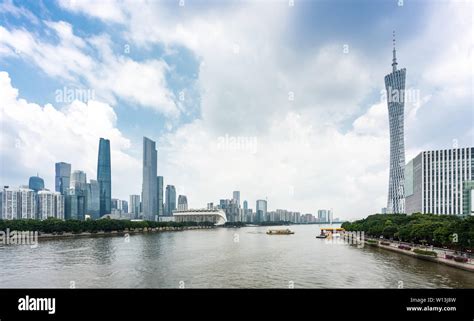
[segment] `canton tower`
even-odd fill
[[[397,65],[395,43],[395,31],[393,34],[393,49],[392,72],[385,76],[385,83],[387,100],[389,117],[390,143],[390,159],[389,182],[388,192],[387,213],[405,213],[404,194],[404,178],[405,158],[404,135],[404,113],[405,89],[406,69],[404,68],[398,70]]]

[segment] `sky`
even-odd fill
[[[164,176],[164,184],[176,185],[177,194],[187,195],[190,208],[203,208],[209,203],[232,197],[232,191],[238,190],[253,210],[257,199],[267,199],[269,210],[284,209],[314,214],[319,209],[332,209],[336,218],[347,219],[361,218],[380,211],[387,203],[389,159],[388,116],[383,76],[391,72],[392,34],[395,29],[398,67],[407,69],[406,89],[411,98],[405,103],[405,141],[407,162],[423,150],[474,146],[473,61],[473,4],[469,1],[417,1],[411,0],[315,1],[115,1],[97,0],[22,1],[2,0],[0,6],[0,184],[14,186],[28,184],[28,178],[37,174],[45,180],[46,187],[54,191],[54,164],[61,161],[72,163],[72,170],[84,170],[89,180],[96,177],[99,137],[110,138],[112,165],[112,197],[127,200],[131,194],[140,194],[142,181],[142,141],[144,135],[158,142],[158,175]]]

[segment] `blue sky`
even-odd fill
[[[405,113],[407,160],[426,149],[449,148],[456,142],[460,146],[473,146],[472,77],[472,5],[468,2],[390,1],[295,1],[291,7],[288,1],[187,1],[180,7],[178,1],[137,3],[124,1],[0,1],[0,66],[2,141],[0,152],[2,163],[0,179],[4,185],[26,184],[28,177],[38,172],[53,189],[54,161],[69,161],[75,169],[85,169],[90,179],[95,177],[98,137],[107,136],[112,142],[113,197],[124,199],[141,191],[141,153],[142,135],[158,141],[159,173],[165,177],[165,184],[176,184],[179,193],[186,194],[192,207],[203,207],[208,202],[231,197],[232,190],[241,190],[242,197],[252,205],[256,199],[268,197],[270,209],[282,208],[313,213],[320,208],[331,208],[342,218],[358,217],[378,211],[385,205],[388,180],[388,128],[386,104],[381,98],[384,75],[391,71],[391,33],[396,30],[399,67],[407,67],[407,88],[419,93],[419,101],[408,102]],[[94,100],[58,102],[55,94],[66,87],[94,91]],[[223,137],[258,142],[258,146],[221,144]]]

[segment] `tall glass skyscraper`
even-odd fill
[[[158,176],[157,179],[158,188],[157,186],[158,192],[158,214],[159,216],[163,216],[164,215],[164,211],[163,192],[163,176]]]
[[[70,186],[71,166],[71,164],[63,162],[59,162],[55,164],[55,191],[61,193],[62,195],[66,195],[68,190]]]
[[[140,195],[130,195],[130,200],[129,213],[131,213],[133,214],[133,218],[138,219],[141,211],[140,208],[141,207],[140,202]]]
[[[166,201],[165,206],[165,215],[169,216],[173,216],[173,211],[176,210],[176,189],[174,185],[167,185],[166,188],[166,192],[165,197]]]
[[[240,207],[240,191],[233,191],[233,198],[239,207]]]
[[[389,213],[405,213],[404,200],[404,175],[405,159],[404,136],[404,111],[405,89],[406,69],[404,68],[397,70],[397,65],[395,43],[395,32],[393,38],[393,49],[392,72],[385,76],[385,83],[389,116],[390,144],[390,160],[389,181],[387,211]]]
[[[85,172],[80,170],[76,170],[72,172],[70,180],[70,187],[76,189],[85,191],[87,186],[87,176]]]
[[[144,219],[154,221],[155,219],[155,215],[158,215],[158,201],[157,156],[156,143],[152,140],[144,136],[143,141],[143,170],[142,193],[142,210]]]
[[[97,176],[97,180],[99,184],[99,190],[100,194],[99,198],[100,204],[99,209],[100,216],[111,213],[111,167],[110,146],[110,142],[108,139],[100,138],[99,145],[98,159]]]
[[[267,201],[265,200],[257,200],[256,203],[256,222],[262,222],[266,221],[267,211]]]
[[[87,188],[86,198],[87,204],[87,214],[90,214],[94,219],[98,219],[100,216],[99,217],[100,211],[100,188],[99,184],[96,180],[92,180],[92,178],[88,184],[86,184]]]

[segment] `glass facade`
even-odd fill
[[[90,214],[93,219],[98,219],[100,216],[100,189],[98,181],[94,180],[90,180],[90,183],[87,184],[87,196],[86,194],[87,202],[87,214]]]
[[[111,213],[111,167],[110,146],[110,142],[108,139],[100,138],[99,145],[98,159],[97,176],[97,180],[99,184],[99,215],[101,216]]]
[[[165,204],[165,215],[169,216],[173,216],[173,211],[176,210],[176,191],[175,186],[171,185],[167,185],[166,188],[166,192],[165,199],[166,197]]]
[[[29,189],[33,190],[36,192],[37,192],[44,189],[44,180],[38,176],[34,176],[29,178]]]
[[[456,215],[469,214],[469,190],[472,185],[470,182],[474,180],[474,147],[468,148],[460,148],[444,150],[425,151],[419,154],[413,161],[413,182],[414,190],[412,195],[407,194],[406,201],[408,215],[415,212],[439,214],[452,214]]]
[[[158,176],[157,178],[158,190],[158,215],[161,216],[165,215],[164,210],[164,201],[163,197],[164,193],[163,186],[163,178],[162,176]]]
[[[140,210],[140,195],[130,195],[130,202],[129,213],[132,213],[134,218],[137,219],[138,219],[141,211]]]
[[[267,212],[267,201],[265,200],[257,200],[256,203],[256,218],[257,222],[263,222],[266,220]]]
[[[55,191],[61,193],[62,195],[66,195],[68,190],[70,186],[71,166],[71,164],[63,162],[60,162],[55,164]]]
[[[143,169],[142,192],[142,210],[144,219],[155,221],[155,215],[158,215],[158,195],[157,172],[157,156],[156,143],[147,137],[143,137]]]
[[[178,203],[177,210],[180,211],[184,211],[188,210],[188,206],[187,197],[184,195],[179,195],[178,198]]]
[[[389,182],[387,208],[388,213],[405,213],[404,201],[405,197],[404,190],[405,155],[404,140],[404,113],[405,91],[406,68],[397,70],[396,51],[394,46],[393,53],[392,73],[385,76],[385,83],[389,116],[390,144],[390,159]]]

